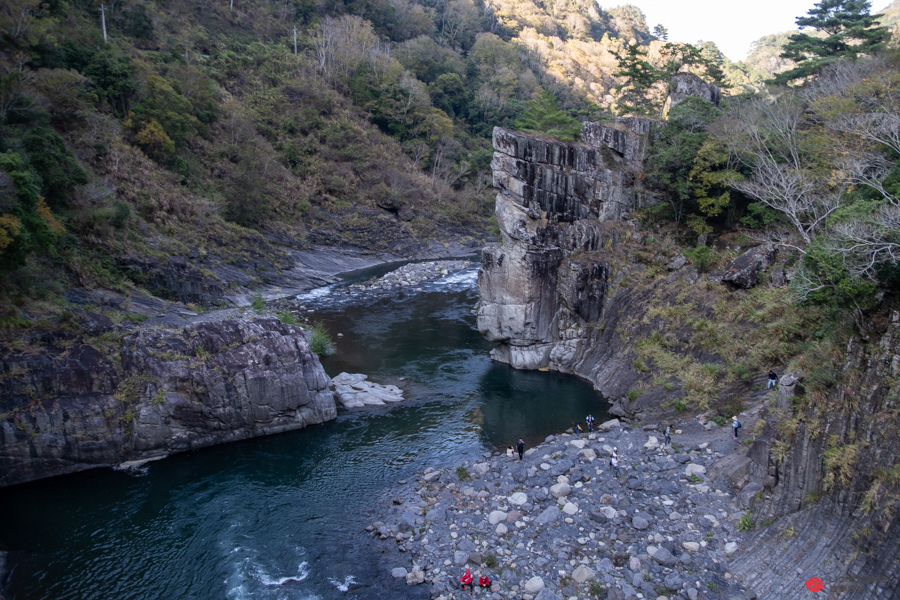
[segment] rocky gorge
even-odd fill
[[[790,277],[789,260],[774,245],[728,238],[708,240],[713,249],[732,259],[725,268],[708,270],[692,263],[670,239],[643,226],[633,215],[656,200],[640,182],[643,153],[654,124],[649,120],[624,119],[611,126],[587,126],[581,141],[567,143],[495,128],[493,169],[501,244],[483,250],[479,281],[478,330],[496,345],[490,356],[520,369],[546,369],[575,374],[591,382],[612,404],[611,413],[641,423],[677,418],[684,410],[715,410],[725,419],[749,404],[764,378],[741,365],[755,354],[753,331],[773,325],[766,338],[784,341],[776,305],[754,300],[748,291],[761,286],[777,294]],[[735,558],[732,573],[761,597],[800,597],[791,587],[800,574],[828,573],[831,598],[894,598],[900,560],[896,539],[898,493],[896,436],[884,435],[883,424],[897,425],[898,359],[896,306],[886,304],[868,333],[850,335],[843,364],[830,366],[826,358],[795,357],[794,368],[782,377],[779,393],[761,405],[762,417],[751,432],[753,444],[728,458],[738,491],[751,509],[748,527],[764,524],[748,537],[747,551]],[[732,380],[721,377],[732,364]],[[740,307],[753,307],[756,313],[741,312]]]

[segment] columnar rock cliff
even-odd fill
[[[747,453],[745,499],[751,504],[758,529],[750,538],[747,551],[734,564],[735,572],[763,598],[798,597],[804,581],[816,576],[823,581],[829,598],[880,600],[898,597],[900,577],[900,537],[898,531],[900,500],[900,435],[900,311],[894,311],[885,332],[869,345],[853,339],[843,369],[849,384],[835,387],[826,398],[809,398],[802,373],[790,373],[782,377],[776,400],[763,412],[766,425]]]
[[[165,456],[171,453],[296,429],[335,418],[336,410],[328,378],[301,329],[270,318],[250,321],[239,319],[193,325],[180,329],[145,328],[118,341],[111,328],[86,341],[80,336],[56,334],[47,343],[19,350],[3,349],[0,362],[0,486],[104,466]]]
[[[579,260],[578,252],[599,250],[614,234],[603,223],[620,219],[625,212],[648,201],[633,183],[639,173],[649,121],[642,119],[621,119],[617,127],[587,123],[582,143],[564,143],[496,128],[493,137],[495,152],[492,163],[495,185],[499,190],[496,201],[496,215],[502,239],[501,245],[484,249],[478,282],[482,301],[478,313],[478,328],[488,339],[499,343],[491,357],[519,368],[535,369],[557,363],[556,368],[570,372],[587,332],[580,326],[599,317],[607,285],[609,266],[591,259]]]

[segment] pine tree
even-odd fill
[[[559,107],[554,92],[545,89],[539,95],[529,102],[528,108],[513,125],[517,130],[527,133],[550,135],[562,141],[573,141],[579,139],[582,127],[582,123],[577,119],[571,116]]]
[[[657,116],[659,108],[651,97],[653,90],[666,76],[665,72],[655,67],[647,60],[647,53],[638,43],[626,45],[620,53],[614,53],[619,62],[619,69],[612,74],[616,77],[622,77],[626,80],[615,87],[618,96],[617,101],[617,115]]]
[[[777,75],[771,82],[781,84],[818,74],[825,66],[843,57],[854,59],[863,54],[871,54],[880,48],[890,36],[889,29],[878,25],[878,15],[870,15],[870,2],[866,0],[821,0],[806,16],[797,18],[796,23],[800,28],[811,27],[824,33],[825,37],[815,37],[805,33],[797,33],[790,36],[789,41],[784,47],[781,57],[791,59],[797,63],[797,67]]]

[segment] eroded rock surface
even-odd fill
[[[585,324],[600,317],[609,275],[609,265],[594,258],[579,257],[577,253],[597,251],[620,234],[605,224],[620,218],[624,211],[650,201],[632,184],[646,141],[633,131],[650,127],[647,120],[627,119],[615,127],[587,123],[583,143],[564,143],[496,128],[494,132],[495,153],[492,163],[495,186],[500,189],[495,203],[502,244],[484,249],[478,283],[482,301],[478,313],[478,329],[486,338],[499,343],[491,357],[519,368],[542,368],[554,361],[563,363],[578,354],[580,343],[584,340]],[[571,364],[559,370],[572,371]]]
[[[21,351],[5,348],[0,356],[0,466],[0,486],[130,461],[143,460],[216,444],[296,429],[335,418],[336,410],[327,375],[309,346],[305,331],[272,318],[249,320],[237,319],[197,324],[179,329],[146,328],[125,337],[122,341],[55,336],[50,343]]]

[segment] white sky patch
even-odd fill
[[[658,23],[668,28],[668,40],[694,44],[700,41],[713,41],[726,56],[733,61],[743,60],[749,52],[751,43],[766,35],[796,30],[796,18],[807,14],[816,4],[816,0],[758,0],[754,2],[733,3],[720,0],[624,0],[620,2],[601,1],[597,3],[604,9],[630,4],[642,9],[651,32]],[[872,3],[874,13],[881,11],[888,4],[876,1]]]

